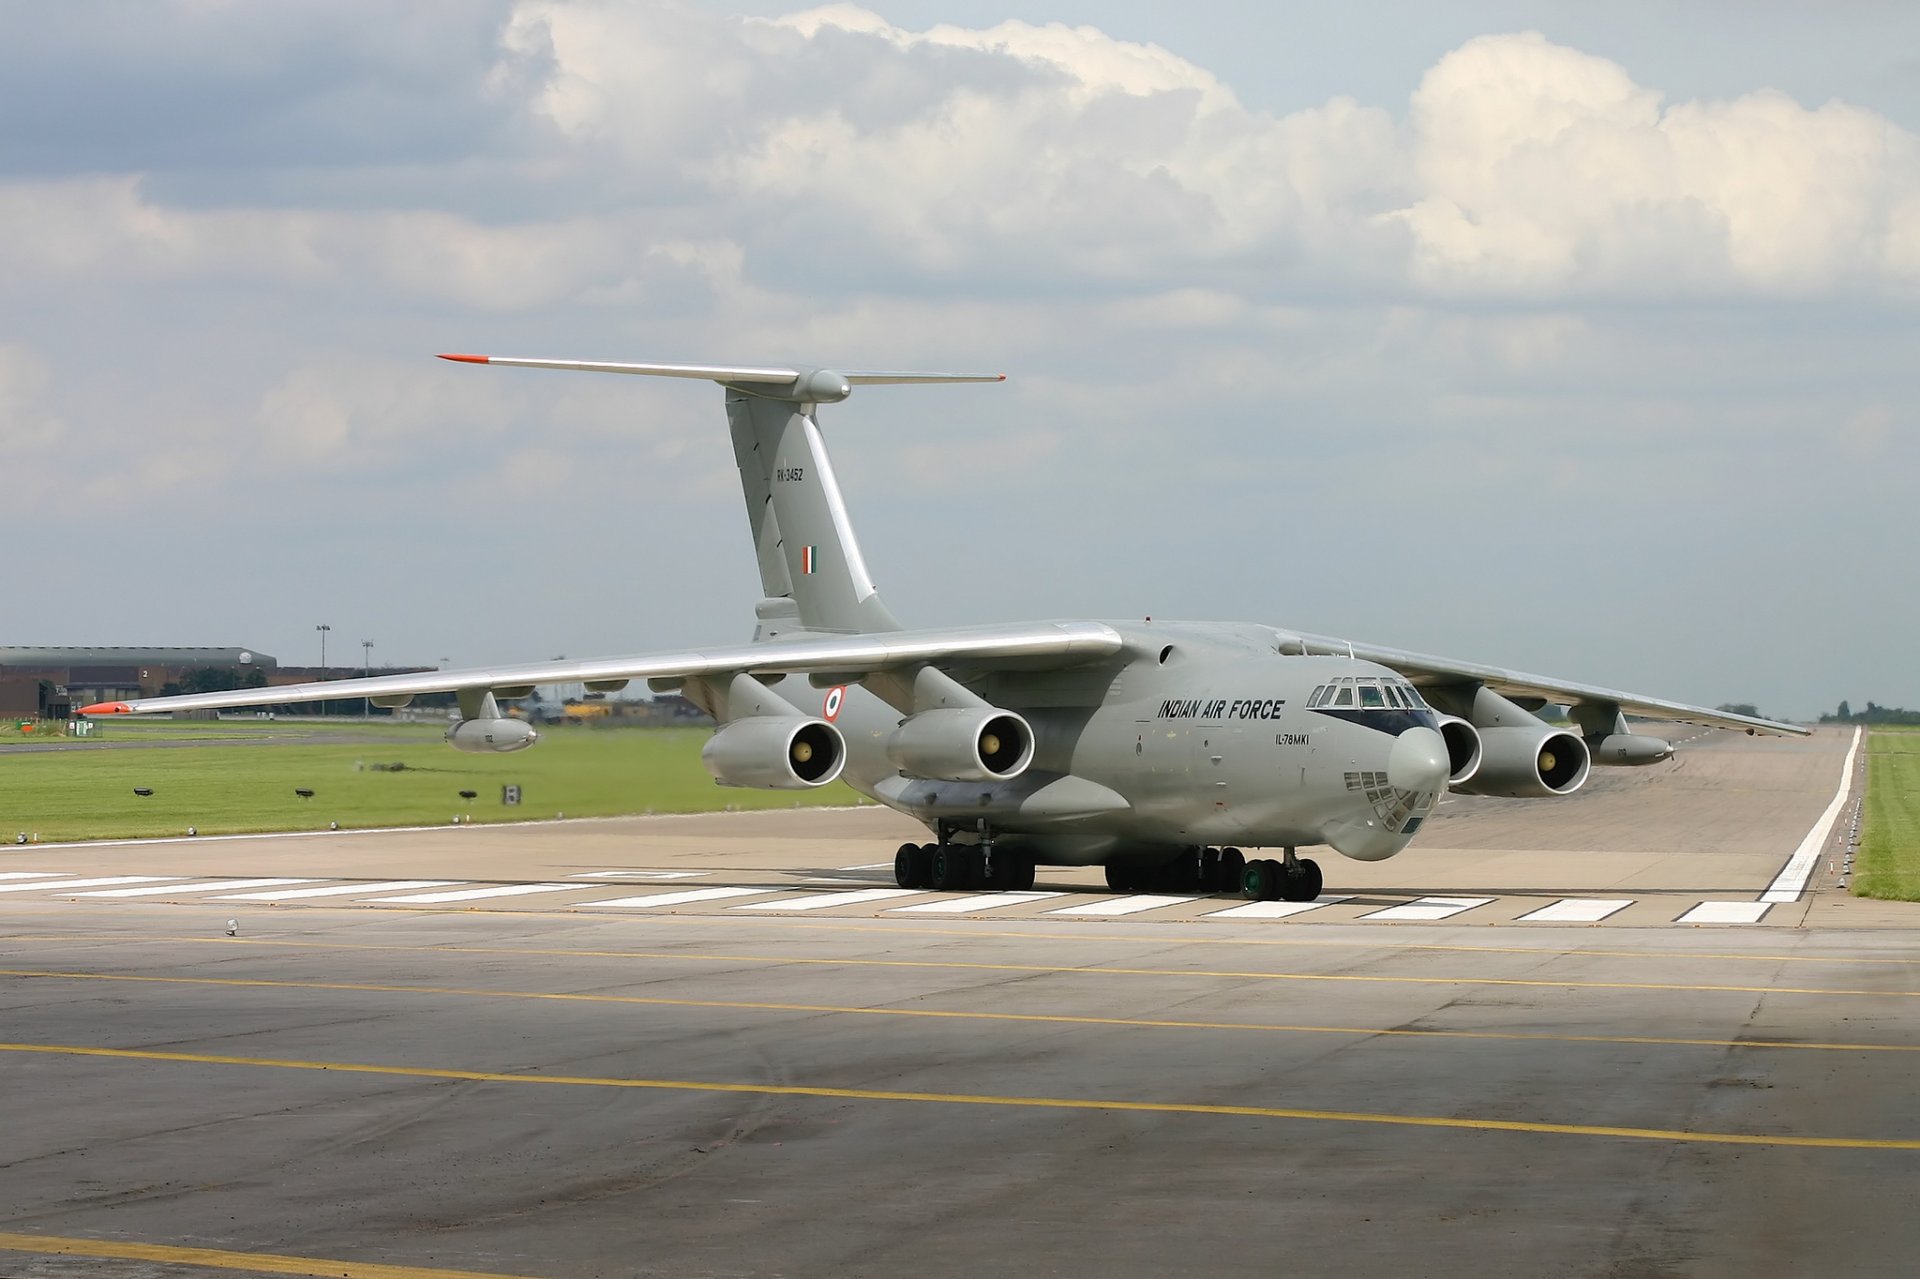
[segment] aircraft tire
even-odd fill
[[[1244,872],[1247,862],[1243,852],[1239,848],[1228,847],[1218,850],[1217,891],[1230,893],[1241,890]]]
[[[1323,875],[1317,863],[1308,859],[1298,860],[1298,873],[1286,874],[1283,868],[1279,877],[1282,898],[1290,902],[1308,902],[1317,898],[1323,885]]]
[[[931,888],[940,891],[961,891],[973,887],[976,880],[977,862],[970,849],[948,844],[936,845],[932,861]]]
[[[1123,862],[1109,862],[1104,867],[1106,883],[1111,891],[1118,892],[1134,892],[1139,884],[1139,878],[1134,867]]]
[[[1271,859],[1256,859],[1245,864],[1241,879],[1243,893],[1248,899],[1258,901],[1269,901],[1278,899],[1279,865]]]
[[[921,887],[920,865],[921,859],[919,846],[912,844],[904,844],[897,850],[894,862],[894,872],[897,886],[903,889],[912,889]]]
[[[997,872],[995,883],[988,886],[1005,891],[1024,891],[1033,888],[1036,871],[1035,863],[1030,858],[1014,855],[997,855],[994,860]]]

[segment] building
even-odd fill
[[[65,715],[71,706],[186,690],[187,681],[234,687],[273,681],[279,663],[271,656],[246,648],[138,647],[56,647],[0,646],[0,704],[7,714]],[[26,707],[28,688],[32,689],[33,708]]]

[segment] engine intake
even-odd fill
[[[1587,746],[1578,736],[1543,724],[1537,729],[1522,727],[1494,727],[1479,729],[1483,753],[1480,766],[1470,781],[1456,788],[1465,793],[1507,797],[1544,797],[1571,794],[1582,786],[1590,773],[1591,760]]]
[[[1035,749],[1032,728],[1019,714],[988,707],[972,708],[943,708],[920,712],[903,722],[886,741],[886,757],[907,776],[964,782],[1008,780],[1021,774],[1032,761]]]
[[[529,723],[511,718],[481,718],[460,721],[448,730],[445,740],[455,749],[469,753],[504,753],[521,750],[531,746],[538,740],[538,733]]]
[[[741,787],[800,790],[824,786],[837,778],[845,762],[845,741],[834,726],[820,719],[777,716],[756,716],[733,721],[719,728],[702,749],[702,763],[717,782]]]
[[[1485,756],[1480,732],[1468,721],[1452,715],[1440,715],[1439,729],[1447,750],[1450,770],[1449,784],[1457,788],[1469,782],[1480,768]]]

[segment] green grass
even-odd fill
[[[1853,891],[1858,896],[1890,900],[1920,901],[1920,730],[1874,730],[1868,737],[1869,767],[1861,842],[1856,862]]]
[[[699,750],[708,733],[701,729],[609,730],[558,727],[543,730],[540,743],[511,755],[467,755],[448,749],[433,726],[376,726],[380,742],[219,744],[139,749],[25,752],[0,755],[0,840],[11,842],[20,830],[50,840],[183,834],[189,825],[206,834],[326,828],[334,820],[343,828],[447,823],[470,811],[474,823],[657,812],[684,812],[855,803],[857,795],[841,783],[802,793],[717,787],[699,763]],[[523,787],[520,807],[503,806],[500,787],[509,782]],[[405,763],[404,772],[373,771],[371,764]],[[457,794],[464,789],[479,792],[471,804]],[[296,787],[316,792],[310,801],[295,795]],[[152,788],[150,797],[135,796],[134,787]]]

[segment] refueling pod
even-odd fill
[[[1674,756],[1674,746],[1666,739],[1643,734],[1611,733],[1603,735],[1587,737],[1586,741],[1594,763],[1621,766],[1639,766],[1661,762]]]
[[[505,753],[527,748],[538,740],[538,733],[529,723],[515,719],[502,717],[464,720],[452,726],[446,734],[446,742],[457,750],[469,753]]]
[[[799,790],[823,786],[837,778],[846,760],[845,743],[837,728],[823,720],[794,716],[758,715],[729,722],[718,729],[702,749],[702,762],[710,774],[721,784],[754,788]]]
[[[915,777],[960,782],[1003,781],[1019,776],[1032,761],[1035,747],[1032,728],[1019,714],[990,707],[951,707],[923,711],[908,718],[888,737],[886,756],[904,774]]]

